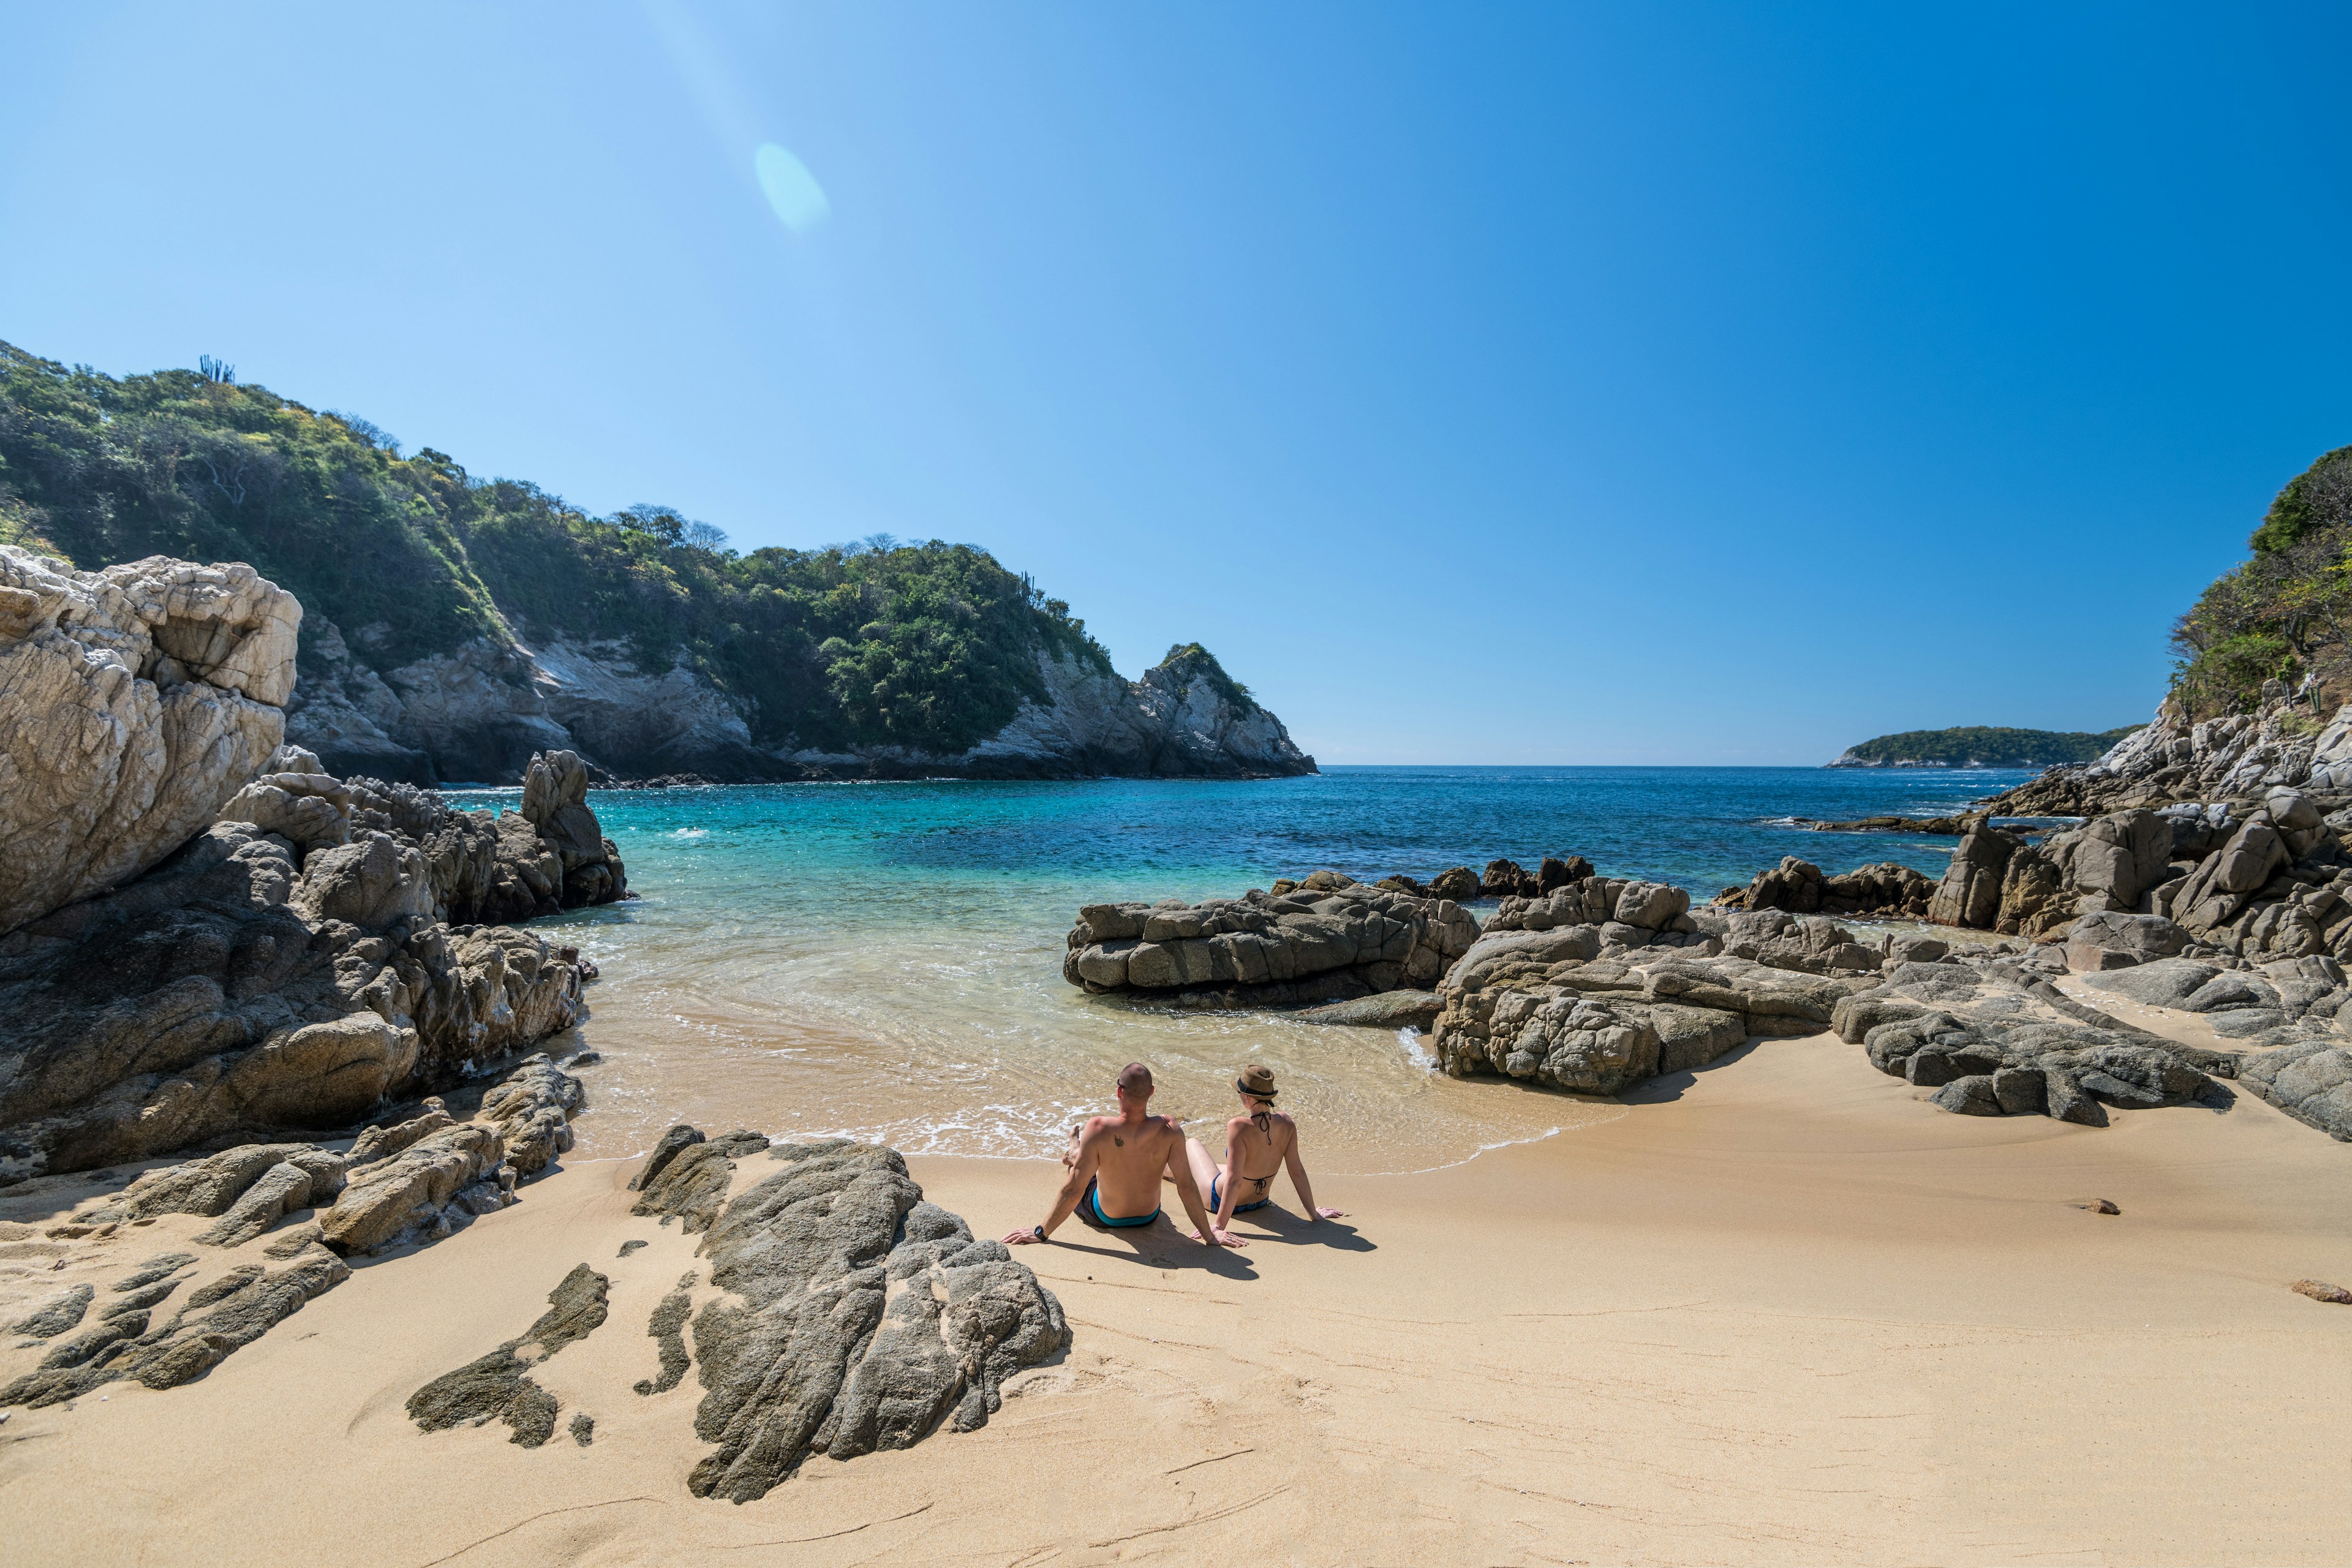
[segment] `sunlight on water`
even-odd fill
[[[625,858],[637,900],[554,921],[602,969],[579,1039],[604,1058],[589,1074],[592,1114],[576,1124],[583,1156],[619,1156],[646,1147],[666,1125],[884,1139],[910,1152],[1032,1157],[1052,1154],[1075,1119],[1110,1107],[1110,1079],[1129,1059],[1150,1064],[1161,1087],[1156,1104],[1217,1148],[1243,1063],[1272,1066],[1311,1159],[1352,1173],[1427,1169],[1625,1114],[1623,1107],[1501,1083],[1445,1079],[1419,1031],[1307,1026],[1276,1013],[1173,1014],[1085,994],[1061,979],[1064,936],[1083,902],[1233,894],[1327,864],[1369,879],[1399,868],[1425,878],[1450,864],[1582,852],[1609,873],[1664,876],[1706,894],[1794,852],[1835,870],[1886,858],[1939,869],[1951,840],[1803,834],[1764,818],[1944,812],[2009,781],[1982,774],[1859,774],[1807,770],[1360,770],[1259,784],[1142,782],[774,786],[593,794],[592,803]],[[511,804],[485,793],[454,804]]]

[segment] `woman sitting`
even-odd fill
[[[1300,1152],[1297,1128],[1291,1118],[1274,1108],[1276,1090],[1272,1071],[1262,1064],[1244,1068],[1235,1084],[1244,1110],[1228,1122],[1225,1163],[1213,1163],[1199,1141],[1187,1138],[1184,1150],[1195,1181],[1208,1194],[1213,1230],[1225,1232],[1234,1215],[1266,1207],[1272,1201],[1271,1184],[1285,1169],[1309,1220],[1343,1218],[1343,1210],[1317,1206]]]

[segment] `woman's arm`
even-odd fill
[[[1317,1208],[1301,1153],[1298,1131],[1294,1121],[1290,1130],[1289,1145],[1285,1156],[1285,1163],[1292,1184],[1309,1219],[1336,1219],[1344,1216],[1344,1212],[1336,1208]]]

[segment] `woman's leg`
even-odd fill
[[[1188,1136],[1184,1142],[1183,1154],[1187,1161],[1196,1187],[1204,1204],[1208,1203],[1212,1185],[1222,1174],[1220,1167],[1208,1156],[1204,1148],[1197,1140]]]

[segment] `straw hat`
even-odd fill
[[[1262,1064],[1253,1064],[1242,1069],[1235,1087],[1242,1092],[1257,1098],[1271,1099],[1277,1093],[1272,1070]]]

